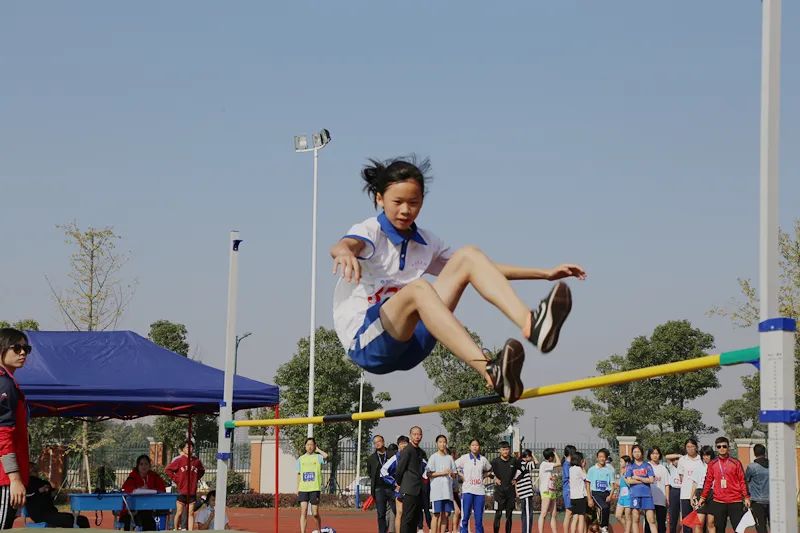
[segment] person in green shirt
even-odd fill
[[[321,488],[321,467],[329,455],[318,448],[314,438],[308,437],[305,443],[306,453],[298,458],[297,462],[298,482],[298,500],[300,504],[300,533],[305,533],[309,503],[311,506],[312,514],[316,521],[318,530],[322,530],[321,519],[318,510]]]

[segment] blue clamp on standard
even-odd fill
[[[231,456],[231,452],[219,452],[215,455],[218,460],[222,460],[225,461],[230,460]]]
[[[223,400],[218,402],[220,408],[225,407],[226,407],[227,403]]]
[[[797,328],[796,320],[792,318],[781,317],[779,318],[773,318],[765,320],[759,323],[759,332],[783,331],[790,332],[795,332]]]
[[[761,410],[760,412],[759,421],[763,423],[772,423],[795,424],[800,422],[800,411],[792,410]]]

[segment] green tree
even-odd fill
[[[334,330],[319,327],[315,333],[316,350],[315,359],[315,413],[333,414],[354,412],[358,410],[360,369],[349,361]],[[279,367],[274,380],[280,388],[280,403],[281,417],[307,416],[309,373],[309,337],[298,340],[297,350],[290,360]],[[357,423],[350,422],[315,426],[314,435],[319,447],[330,454],[331,479],[335,481],[341,458],[339,452],[340,442],[344,439],[357,440]],[[381,408],[384,402],[390,401],[389,393],[376,393],[373,384],[364,381],[363,410],[369,411]],[[306,426],[287,426],[280,431],[290,440],[298,454],[302,453],[307,431]],[[378,421],[363,421],[362,426],[362,450],[368,450],[372,429],[377,425]]]
[[[0,328],[7,328],[11,327],[19,330],[38,331],[40,328],[38,321],[31,319],[22,319],[12,323],[4,320],[0,320]]]
[[[767,427],[759,422],[760,400],[760,372],[741,378],[745,391],[741,397],[724,402],[719,410],[725,432],[731,437],[742,438],[765,435]],[[780,230],[779,237],[779,265],[780,269],[779,310],[780,316],[800,319],[800,219],[795,219],[791,233]],[[709,314],[729,318],[737,327],[752,328],[759,323],[759,300],[755,288],[750,280],[740,278],[738,281],[741,294],[739,299],[733,299],[727,307],[714,307]],[[795,336],[795,403],[800,406],[800,335]]]
[[[155,434],[153,425],[140,422],[133,423],[115,422],[110,422],[105,429],[105,435],[115,447],[135,447],[148,445],[148,437],[154,437]]]
[[[612,445],[618,435],[634,435],[648,445],[657,445],[666,450],[677,450],[686,438],[717,431],[702,421],[702,412],[689,406],[689,402],[705,395],[708,390],[721,386],[717,377],[718,369],[705,369],[688,373],[665,376],[592,390],[593,397],[577,397],[573,399],[573,409],[590,413],[590,424],[599,430],[598,434]],[[691,326],[688,320],[673,321],[657,326],[650,337],[641,336],[634,339],[625,356],[615,355],[598,363],[597,369],[602,375],[701,357],[714,346],[713,336]]]
[[[185,325],[162,319],[151,323],[148,338],[155,343],[184,357],[188,357],[189,347],[187,340],[188,331]],[[163,416],[157,416],[153,426],[154,437],[163,443],[168,454],[177,450],[188,435],[188,421],[187,417]],[[217,417],[213,415],[195,415],[192,420],[192,433],[197,445],[205,443],[216,443],[218,435],[218,426]]]
[[[184,324],[176,323],[164,319],[153,322],[150,326],[148,336],[150,340],[159,345],[183,356],[188,357],[190,347],[187,341],[187,329]]]
[[[486,450],[496,448],[507,428],[518,421],[523,412],[521,408],[512,406],[506,403],[498,404],[440,413],[442,424],[448,432],[448,440],[451,445],[462,451],[467,450],[470,440],[478,438]],[[445,346],[438,342],[431,355],[423,361],[423,366],[436,387],[441,392],[435,398],[435,402],[455,401],[490,394],[485,381],[478,373],[451,353]],[[481,347],[483,342],[475,332],[469,332],[473,339]]]

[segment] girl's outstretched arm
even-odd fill
[[[510,280],[535,280],[542,279],[551,281],[569,277],[575,277],[582,280],[586,278],[586,272],[581,266],[574,264],[563,264],[550,269],[546,269],[523,267],[505,264],[495,263],[496,266],[505,277]]]
[[[360,280],[360,265],[358,259],[359,254],[363,251],[366,243],[362,240],[349,237],[345,237],[340,240],[330,248],[330,254],[333,259],[333,273],[337,274],[341,265],[341,275],[346,281],[350,282],[354,280],[357,284]]]

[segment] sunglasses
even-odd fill
[[[13,350],[15,354],[20,355],[24,352],[24,353],[29,354],[32,352],[32,346],[28,344],[16,344],[9,347],[9,349]]]
[[[728,445],[724,444],[723,444],[716,445],[716,448],[719,449],[727,449],[728,447]]]

